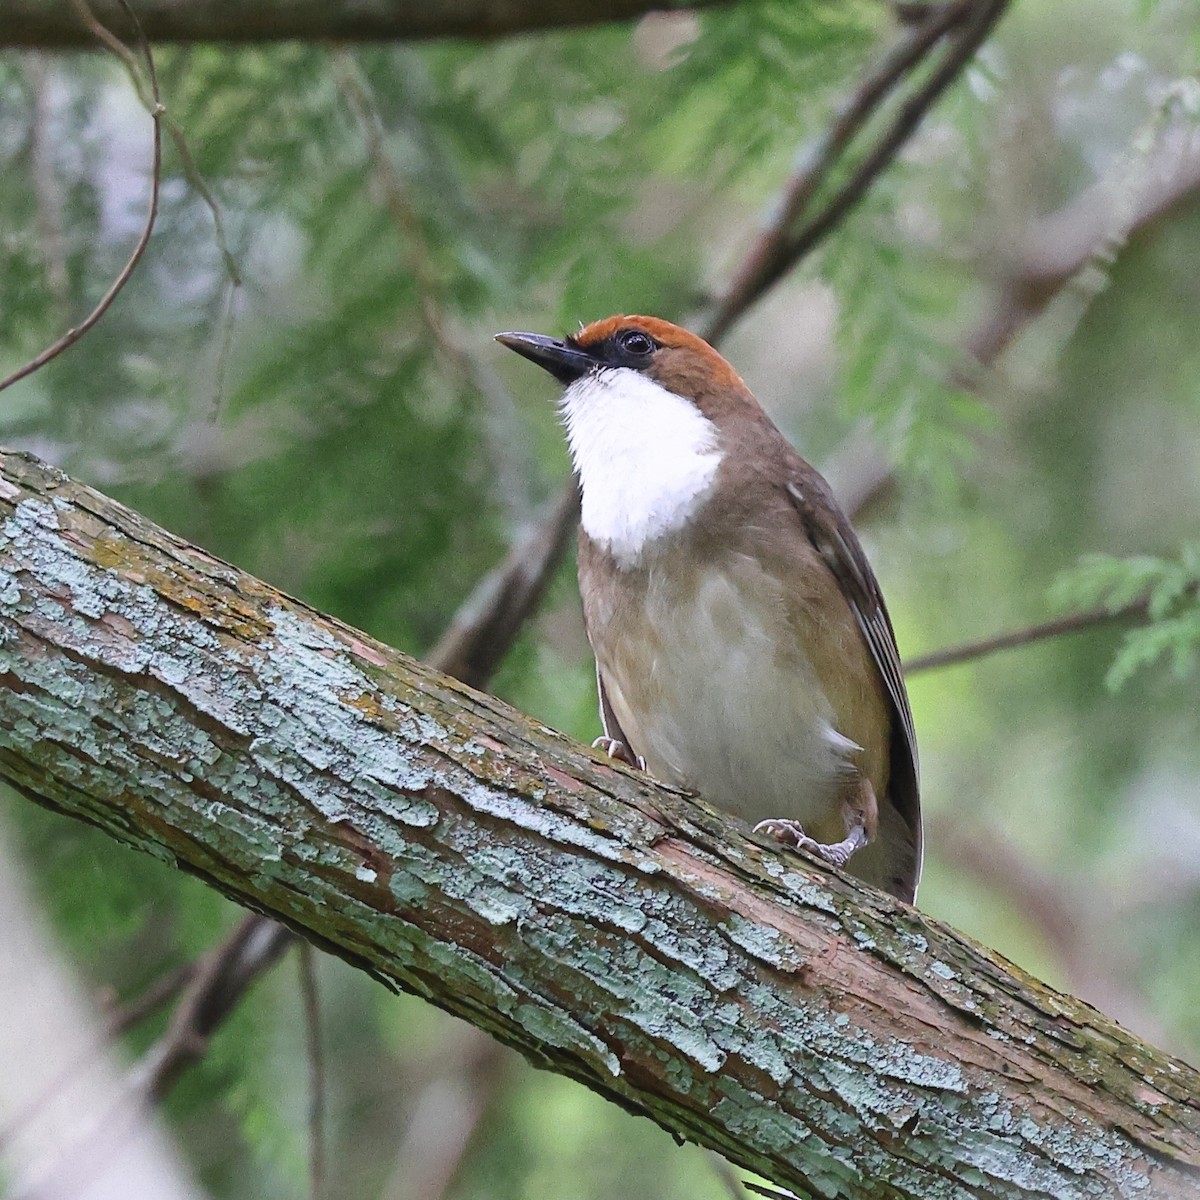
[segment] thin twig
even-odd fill
[[[240,269],[229,245],[218,202],[203,176],[191,152],[182,127],[168,114],[165,119],[167,129],[172,139],[185,177],[209,210],[214,226],[214,236],[229,279],[234,288],[241,287],[243,282]]]
[[[905,674],[909,675],[975,660],[1002,651],[1106,626],[1147,624],[1151,621],[1149,597],[1143,597],[1117,608],[1100,607],[1075,613],[1020,629],[922,655],[912,659],[905,665]],[[1185,594],[1192,597],[1197,595],[1200,585],[1192,585]]]
[[[153,123],[153,156],[150,199],[144,228],[127,263],[89,315],[77,326],[70,329],[50,346],[0,382],[0,392],[36,371],[77,342],[100,320],[129,280],[148,246],[157,216],[161,181],[162,121],[165,110],[161,103],[158,81],[152,52],[135,14],[126,0],[118,0],[138,32],[140,46],[145,57],[152,98],[150,113]],[[123,60],[140,95],[141,81],[131,52],[97,21],[86,5],[85,0],[72,0],[73,5],[92,31]]]
[[[325,1177],[326,1075],[320,1027],[320,1010],[313,947],[302,939],[299,943],[298,966],[299,982],[304,1014],[309,1072],[309,1112],[308,1116],[309,1156],[309,1200],[320,1200],[325,1193],[324,1181]]]
[[[850,213],[916,130],[925,115],[963,70],[1004,12],[1009,0],[961,0],[954,4],[933,6],[926,21],[909,32],[871,73],[842,110],[812,156],[806,159],[787,185],[775,214],[705,325],[707,339],[719,339],[748,308],[787,273]],[[792,228],[822,183],[827,179],[870,118],[943,40],[949,46],[928,79],[898,107],[895,115],[850,176],[825,205],[798,230]]]
[[[225,402],[229,365],[233,347],[235,319],[234,311],[236,295],[240,282],[230,278],[225,283],[222,307],[212,400],[209,407],[209,421],[215,424],[220,418]]]

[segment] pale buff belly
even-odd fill
[[[755,821],[769,817],[798,818],[817,839],[836,840],[844,835],[840,803],[855,774],[856,745],[836,731],[834,713],[806,653],[787,624],[779,583],[749,561],[735,575],[713,569],[681,588],[670,571],[652,572],[623,588],[596,615],[593,643],[611,706],[634,751],[644,757],[651,775],[697,792],[712,803]]]

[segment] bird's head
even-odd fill
[[[530,333],[500,333],[496,340],[542,367],[568,388],[582,380],[609,373],[607,390],[622,391],[620,372],[634,373],[674,396],[690,402],[710,419],[719,420],[729,403],[749,394],[744,383],[731,366],[710,344],[687,330],[659,318],[640,315],[615,315],[589,324],[574,335],[561,339]]]

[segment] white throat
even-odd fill
[[[635,567],[649,545],[683,527],[695,516],[712,490],[721,459],[716,426],[691,403],[633,369],[609,368],[585,375],[565,389],[562,408],[570,450],[582,484],[582,527],[594,541],[611,552],[620,568]]]

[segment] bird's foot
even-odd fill
[[[595,739],[592,744],[593,748],[601,750],[609,757],[642,771],[646,771],[646,763],[644,758],[633,753],[626,743],[616,738],[605,735]]]
[[[840,842],[829,844],[821,843],[807,835],[798,821],[784,818],[763,820],[754,826],[754,832],[765,834],[796,849],[807,851],[836,867],[844,867],[855,852],[867,844],[868,839],[864,830],[858,825],[851,828],[846,839]]]

